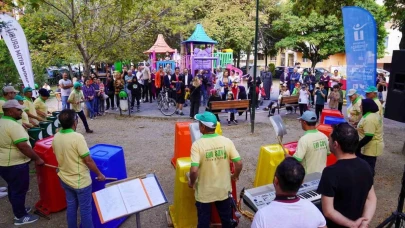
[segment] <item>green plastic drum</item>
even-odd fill
[[[32,128],[28,129],[28,134],[30,138],[29,139],[31,145],[33,148],[36,142],[37,141],[41,139],[42,139],[42,132],[41,128]]]
[[[58,117],[58,116],[60,113],[60,111],[54,111],[53,113],[52,111],[52,116],[57,117]]]
[[[128,97],[127,93],[124,91],[120,91],[119,96],[121,99],[124,99]]]
[[[52,122],[48,121],[42,121],[44,122],[40,122],[39,125],[42,131],[42,138],[46,138],[52,135],[53,135],[52,130]]]
[[[59,127],[55,125],[55,123],[59,125],[59,124],[55,122],[58,120],[57,117],[51,116],[46,118],[48,119],[47,120],[51,122],[52,124],[52,134],[54,135],[56,133],[56,129]]]

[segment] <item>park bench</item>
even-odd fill
[[[221,110],[230,109],[236,109],[241,112],[246,112],[246,121],[247,119],[247,113],[250,112],[250,108],[249,110],[250,104],[250,100],[248,99],[246,100],[238,100],[218,101],[214,101],[210,102],[210,107],[209,107],[212,113],[217,114],[221,112]]]
[[[280,103],[277,107],[278,111],[278,114],[280,114],[280,108],[284,105],[286,106],[287,104],[292,107],[294,107],[294,110],[295,114],[298,106],[298,104],[299,96],[288,96],[284,97],[281,97]]]

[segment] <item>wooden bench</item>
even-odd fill
[[[294,107],[294,112],[296,113],[297,108],[298,106],[299,96],[285,96],[287,97],[282,97],[280,101],[280,103],[277,107],[278,110],[278,114],[280,114],[280,110],[281,106],[285,105],[290,104],[290,107]]]
[[[210,106],[209,107],[212,113],[217,114],[221,112],[221,110],[230,109],[238,109],[238,111],[242,112],[246,112],[246,121],[247,119],[247,113],[250,112],[250,108],[249,110],[250,104],[250,100],[248,99],[246,100],[239,100],[219,101],[214,101],[210,102]]]

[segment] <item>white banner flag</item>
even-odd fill
[[[12,17],[6,14],[0,14],[0,22],[2,22],[5,27],[1,28],[1,34],[10,52],[15,64],[22,81],[25,87],[30,87],[35,89],[34,84],[34,77],[32,69],[32,65],[29,52],[27,40],[23,30],[20,24]]]

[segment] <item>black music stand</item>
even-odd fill
[[[382,228],[389,224],[388,228],[389,227],[393,227],[392,226],[395,222],[395,228],[400,228],[401,226],[401,222],[405,221],[405,215],[403,212],[404,203],[405,195],[405,165],[404,167],[404,171],[402,179],[401,191],[399,195],[397,210],[393,212],[391,216],[384,221],[379,225],[378,224],[377,228]]]

